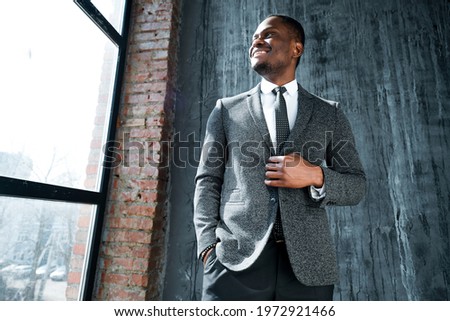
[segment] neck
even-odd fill
[[[278,86],[282,86],[294,80],[295,78],[295,69],[291,71],[283,74],[275,73],[269,73],[262,75],[261,76],[268,81]]]
[[[277,85],[278,86],[283,86],[288,83],[296,79],[294,78],[296,77],[280,78],[274,78],[266,76],[263,76],[264,79],[272,83]]]

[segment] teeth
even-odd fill
[[[254,52],[253,56],[255,56],[259,54],[266,54],[266,52],[264,51],[258,51]]]

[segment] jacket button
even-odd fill
[[[275,198],[271,198],[270,201],[270,202],[275,203],[276,201],[276,199]]]

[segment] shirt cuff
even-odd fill
[[[326,196],[325,185],[324,183],[323,186],[321,188],[317,188],[313,186],[310,186],[310,193],[312,198],[316,200],[318,200],[322,199]]]

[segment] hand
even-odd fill
[[[308,162],[300,155],[294,153],[284,156],[273,156],[269,158],[269,162],[266,165],[266,175],[265,184],[273,187],[296,188],[303,188],[309,186],[314,186],[318,188],[323,187],[323,173],[321,168]]]

